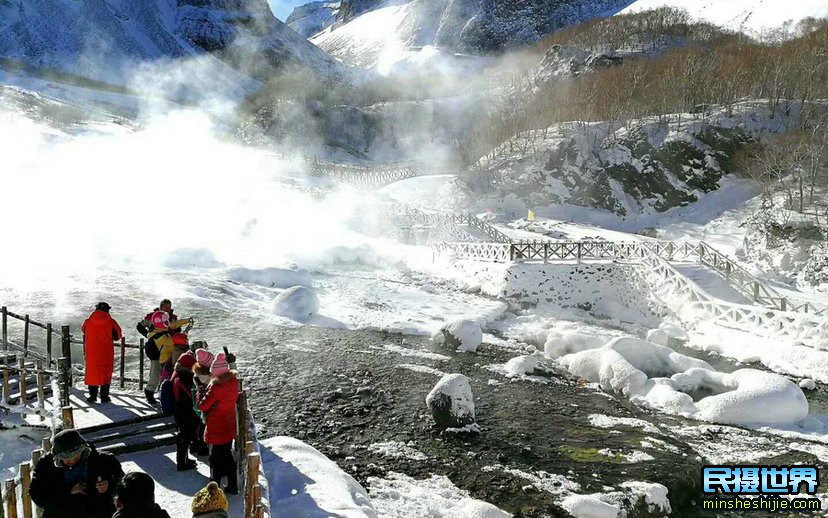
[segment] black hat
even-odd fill
[[[96,305],[95,309],[98,310],[103,311],[108,313],[109,312],[111,308],[109,304],[105,302],[100,302]]]
[[[55,435],[52,440],[52,447],[51,452],[56,460],[70,459],[84,452],[88,447],[86,442],[79,432],[73,429],[68,429],[60,432]]]
[[[122,504],[126,506],[148,503],[154,503],[154,481],[150,476],[142,472],[131,472],[124,475],[124,476],[115,489],[115,495],[120,499]]]

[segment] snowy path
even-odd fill
[[[169,446],[164,448],[125,455],[119,457],[125,472],[140,471],[147,473],[156,481],[156,502],[170,514],[171,518],[192,518],[191,501],[194,494],[209,483],[209,469],[206,463],[206,457],[200,459],[196,470],[181,473],[176,471],[175,456],[175,446]],[[243,499],[241,495],[229,497],[230,507],[229,517],[236,518],[243,516]]]
[[[693,264],[686,264],[674,263],[673,265],[677,271],[692,281],[708,294],[727,302],[750,305],[754,303],[743,295],[710,269],[704,266]]]

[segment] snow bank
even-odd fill
[[[635,508],[639,501],[643,498],[648,511],[657,516],[665,516],[671,514],[672,510],[668,497],[668,488],[660,484],[635,481],[621,483],[622,491],[613,491],[606,493],[599,493],[584,495],[573,494],[563,499],[559,504],[575,518],[621,518],[627,516],[627,511]]]
[[[456,347],[458,352],[476,352],[482,342],[483,334],[481,327],[476,321],[468,319],[458,319],[443,326],[436,335],[437,341],[443,343],[451,347]]]
[[[599,348],[606,344],[607,340],[599,336],[574,330],[569,330],[561,332],[550,332],[545,342],[544,351],[545,356],[550,359],[555,359],[568,354],[593,349]]]
[[[218,261],[212,251],[203,248],[195,249],[186,248],[170,252],[163,261],[163,265],[169,268],[219,268],[225,265]]]
[[[520,356],[510,359],[503,367],[507,377],[518,377],[523,375],[532,374],[539,364],[539,357],[532,355],[527,355],[523,356]]]
[[[235,268],[228,271],[228,275],[230,279],[237,282],[248,283],[269,287],[283,289],[299,286],[312,287],[312,276],[308,271],[294,265],[284,268],[271,268],[259,269]]]
[[[305,322],[319,313],[319,300],[314,290],[303,286],[295,286],[280,293],[275,299],[272,307],[275,314],[300,322]]]
[[[378,516],[364,488],[334,463],[314,448],[298,440],[287,437],[274,437],[260,442],[263,468],[268,481],[271,506],[277,516],[301,516],[307,518],[327,518],[334,515],[343,518],[374,518]]]
[[[567,355],[558,360],[573,374],[599,384],[604,390],[624,394],[634,402],[666,412],[711,422],[733,424],[795,424],[806,418],[809,410],[807,401],[800,388],[786,378],[775,374],[745,368],[730,374],[717,372],[706,362],[679,354],[669,348],[637,339],[623,337],[614,339],[600,349],[591,349]],[[693,394],[712,394],[694,401]]]
[[[379,516],[386,518],[410,518],[417,517],[440,518],[510,518],[510,514],[490,504],[471,498],[468,492],[457,488],[447,477],[434,475],[429,479],[417,480],[402,474],[392,472],[385,478],[369,477],[368,484],[373,504]]]
[[[475,423],[475,409],[471,387],[468,378],[461,374],[448,374],[440,380],[426,397],[426,403],[431,411],[437,425],[448,428],[462,428]]]

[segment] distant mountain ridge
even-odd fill
[[[113,84],[128,86],[138,68],[150,64],[206,56],[203,82],[227,82],[227,87],[243,95],[257,79],[265,79],[278,68],[294,65],[312,68],[327,73],[335,73],[341,68],[331,58],[275,18],[265,0],[152,0],[132,1],[106,0],[1,0],[0,5],[0,59],[32,67],[76,75]]]

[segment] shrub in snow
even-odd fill
[[[467,319],[459,319],[448,323],[441,328],[435,336],[436,342],[445,344],[448,347],[456,348],[459,352],[476,352],[482,342],[482,330],[480,326],[476,321]]]
[[[816,388],[816,382],[812,379],[802,379],[799,385],[802,389],[809,390],[815,390]]]
[[[531,355],[524,356],[519,356],[511,359],[503,366],[507,377],[517,377],[528,374],[532,374],[538,366],[539,361],[538,357]]]
[[[444,428],[462,428],[475,424],[475,410],[472,391],[468,378],[461,374],[447,374],[438,382],[426,398],[426,402],[437,425]]]
[[[237,268],[231,269],[228,273],[230,279],[239,282],[261,285],[262,286],[283,289],[299,286],[312,287],[312,276],[308,271],[294,265],[283,268],[271,268],[259,269]]]
[[[602,348],[583,351],[565,356],[558,361],[573,374],[597,383],[605,390],[620,393],[645,406],[706,421],[729,424],[794,424],[806,418],[808,413],[808,404],[800,388],[786,378],[775,374],[743,368],[731,374],[716,372],[707,362],[682,355],[666,347],[633,338],[616,338]],[[713,393],[695,402],[692,394]]]
[[[283,291],[276,297],[273,303],[273,312],[278,315],[298,321],[303,322],[318,314],[319,308],[319,302],[316,293],[310,288],[303,286],[294,286]]]

